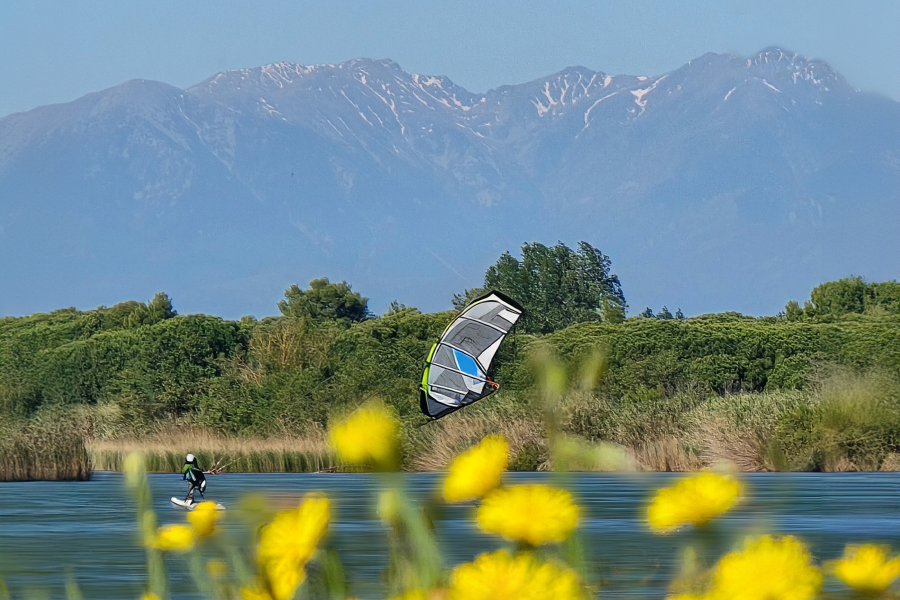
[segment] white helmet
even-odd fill
[[[195,459],[195,457],[191,454],[187,454],[185,461],[187,463],[194,463]]]

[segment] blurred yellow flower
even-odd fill
[[[489,492],[500,485],[500,476],[507,467],[508,461],[509,446],[504,437],[493,435],[484,438],[479,444],[457,456],[451,463],[449,474],[444,483],[443,492],[444,498],[449,502],[460,502],[482,497]]]
[[[228,573],[228,566],[226,562],[220,559],[214,559],[207,560],[206,567],[207,574],[212,578],[220,578]]]
[[[391,526],[400,520],[403,507],[403,502],[397,489],[389,489],[379,493],[377,504],[377,512],[383,523],[387,526]]]
[[[425,591],[420,589],[407,590],[403,595],[393,597],[389,600],[446,600],[448,592],[448,590],[441,588],[436,588]],[[355,600],[351,598],[350,600]]]
[[[380,469],[387,470],[398,467],[399,451],[399,425],[383,406],[371,405],[356,410],[346,419],[332,428],[329,435],[330,442],[336,449],[342,461],[346,463],[360,465],[373,465]]]
[[[732,477],[708,472],[704,472],[686,478],[673,487],[659,490],[648,510],[648,518],[651,528],[660,532],[665,532],[688,523],[702,525],[718,514],[724,513],[734,505],[741,493],[741,484]]]
[[[329,500],[323,496],[307,496],[298,508],[278,513],[272,521],[261,529],[259,544],[257,550],[257,561],[268,583],[275,600],[286,600],[292,597],[297,587],[305,577],[304,566],[314,553],[319,540],[325,534],[329,517]]]
[[[483,501],[477,512],[477,522],[482,530],[489,533],[497,533],[508,539],[523,541],[535,546],[550,542],[560,542],[566,539],[576,527],[578,518],[578,509],[567,491],[554,489],[541,485],[522,485],[494,490]]]
[[[267,571],[267,576],[272,597],[276,600],[289,600],[293,598],[298,587],[305,579],[305,570],[302,566],[298,568],[291,565],[286,561],[275,564],[270,564],[270,568]]]
[[[178,524],[167,525],[158,529],[155,536],[151,539],[149,545],[154,548],[160,550],[178,553],[183,553],[192,549],[194,545],[194,535],[190,526]]]
[[[457,566],[451,574],[449,600],[572,600],[584,598],[584,594],[577,575],[572,569],[561,569],[551,563],[538,563],[530,553],[524,553],[513,556],[504,550],[479,555],[474,561]]]
[[[160,599],[156,594],[148,592],[142,596],[141,600],[160,600]]]
[[[242,600],[273,600],[270,594],[258,585],[254,585],[253,587],[240,587],[240,596]]]
[[[812,564],[810,553],[802,543],[792,536],[779,538],[765,535],[760,537],[748,539],[741,551],[729,553],[720,560],[713,576],[713,588],[709,598],[717,600],[807,600],[815,597],[821,587],[822,575],[819,569]]]
[[[389,600],[428,600],[428,596],[427,596],[425,591],[420,589],[412,589],[414,590],[409,590],[399,596],[394,596]]]
[[[900,555],[889,559],[889,548],[872,544],[864,545],[847,545],[843,558],[828,564],[829,571],[846,584],[861,592],[874,593],[883,593],[900,575]]]
[[[195,536],[199,538],[206,537],[214,532],[218,516],[218,512],[215,502],[206,501],[198,504],[191,512],[187,513],[187,518]]]

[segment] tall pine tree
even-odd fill
[[[618,277],[610,273],[611,261],[606,255],[586,242],[580,242],[576,251],[560,242],[551,247],[538,243],[523,244],[521,262],[506,252],[486,271],[484,288],[502,292],[519,302],[526,311],[519,325],[525,333],[549,333],[583,321],[601,321],[607,314],[610,321],[619,322],[624,315],[625,300]]]

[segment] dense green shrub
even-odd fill
[[[670,436],[680,437],[685,431],[683,417],[706,401],[706,395],[698,390],[680,390],[670,396],[649,392],[642,398],[633,396],[627,401],[617,401],[599,394],[575,394],[567,398],[561,408],[564,414],[563,423],[566,430],[593,441],[610,441],[632,447],[638,446],[644,442]]]
[[[215,359],[231,354],[241,341],[237,324],[213,317],[197,315],[167,319],[151,325],[140,325],[132,329],[102,330],[83,340],[80,315],[70,315],[69,320],[41,319],[30,333],[23,327],[10,327],[2,344],[8,358],[0,364],[2,381],[20,382],[5,389],[4,405],[12,412],[28,414],[43,405],[95,404],[122,395],[139,395],[159,403],[169,411],[177,413],[196,408],[195,401],[207,381],[220,373]]]
[[[895,373],[873,372],[861,374],[846,370],[839,370],[824,379],[817,393],[810,402],[782,415],[777,427],[776,442],[781,455],[788,458],[784,468],[803,470],[830,470],[852,468],[871,470],[878,469],[882,461],[890,454],[900,452],[900,384]]]
[[[819,362],[835,362],[859,368],[883,368],[900,373],[900,319],[891,317],[875,318],[860,316],[856,319],[829,323],[758,319],[734,314],[698,317],[683,321],[633,318],[620,325],[597,323],[582,323],[545,338],[560,355],[574,363],[598,347],[608,354],[608,371],[604,380],[605,391],[613,397],[624,397],[645,390],[662,387],[669,390],[683,384],[698,384],[718,393],[733,391],[760,391],[772,384],[773,388],[803,388]],[[527,389],[533,382],[526,362],[519,360],[513,369],[507,368],[505,382],[519,389]],[[522,342],[525,348],[538,338],[523,335]]]
[[[900,407],[893,384],[871,384],[867,391],[833,395],[818,384],[827,365],[840,364],[854,373],[877,371],[890,381],[900,375],[900,315],[892,314],[896,284],[867,284],[852,280],[814,292],[817,307],[826,314],[756,318],[734,313],[709,314],[684,320],[635,318],[580,323],[548,335],[513,333],[499,348],[492,375],[504,391],[464,412],[471,415],[511,408],[537,414],[533,356],[539,345],[548,346],[570,369],[573,383],[578,380],[577,366],[599,350],[605,357],[605,371],[596,389],[581,389],[565,406],[563,427],[588,439],[610,441],[632,447],[658,439],[701,440],[704,423],[725,423],[737,432],[745,420],[761,436],[743,441],[763,455],[756,462],[792,468],[831,469],[842,459],[861,468],[875,468],[888,454],[900,452]],[[422,423],[417,392],[427,352],[454,315],[452,311],[428,314],[398,304],[383,317],[350,322],[308,314],[228,321],[203,315],[176,316],[166,295],[159,294],[148,304],[132,302],[86,312],[73,309],[0,320],[0,418],[12,420],[54,409],[69,411],[89,407],[99,436],[137,435],[177,421],[230,433],[274,434],[323,429],[335,417],[377,396],[389,403],[410,426]],[[863,312],[839,312],[857,306],[858,286],[863,285]],[[706,436],[707,449],[733,443]],[[535,458],[525,452],[522,465]]]
[[[452,312],[428,314],[408,311],[358,324],[343,334],[335,343],[335,369],[328,384],[328,395],[333,405],[342,406],[359,403],[376,396],[383,398],[396,407],[402,416],[416,416],[418,412],[418,388],[428,351],[454,316]]]
[[[819,317],[832,315],[837,316],[849,314],[900,314],[900,283],[893,281],[874,283],[866,283],[860,276],[824,283],[814,288],[809,301],[805,302],[802,309],[796,301],[788,302],[784,315],[790,320]]]

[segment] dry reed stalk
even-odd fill
[[[456,455],[477,443],[484,437],[491,434],[500,434],[509,442],[511,458],[527,446],[546,446],[542,425],[539,419],[522,417],[505,418],[497,414],[462,414],[456,413],[428,426],[434,428],[428,432],[420,451],[409,462],[407,468],[412,471],[436,471],[445,470]]]
[[[100,440],[92,440],[88,446],[93,450],[140,451],[140,450],[163,450],[188,453],[193,449],[201,448],[212,453],[266,451],[317,452],[328,450],[328,444],[324,433],[318,432],[304,434],[303,438],[284,435],[268,437],[250,437],[229,435],[196,428],[187,428],[183,430],[154,432],[138,438],[127,438]]]
[[[622,445],[610,442],[591,442],[578,436],[563,434],[555,437],[551,445],[551,455],[548,461],[538,470],[560,470],[570,472],[597,472],[630,471],[638,470],[639,465],[632,450]]]
[[[882,462],[880,466],[879,470],[883,472],[893,472],[900,471],[900,454],[896,453],[889,453]]]
[[[17,430],[7,429],[0,433],[0,481],[64,480],[69,481],[84,481],[90,479],[92,472],[91,462],[85,446],[83,434],[76,428],[64,423],[50,424],[42,427],[28,426]]]
[[[229,464],[228,470],[234,472],[301,472],[316,471],[332,467],[337,464],[323,432],[311,432],[301,437],[286,436],[256,437],[231,436],[194,428],[181,431],[163,431],[139,437],[107,440],[93,440],[88,443],[88,450],[97,470],[120,470],[124,458],[131,452],[143,452],[150,471],[167,472],[180,470],[185,455],[191,453],[197,456],[204,467],[211,467],[217,460],[222,464]]]
[[[681,441],[673,436],[667,436],[659,439],[645,442],[635,449],[636,460],[642,466],[644,470],[673,472],[694,471],[701,469],[704,465],[697,455],[685,449]]]
[[[763,438],[763,433],[752,428],[739,428],[723,417],[711,417],[698,421],[690,433],[690,437],[700,448],[703,466],[732,463],[742,472],[756,472],[773,470],[766,459],[767,440]]]
[[[862,470],[869,470],[867,469],[861,469],[854,463],[845,456],[841,456],[835,460],[827,460],[823,466],[823,472],[858,472]]]

